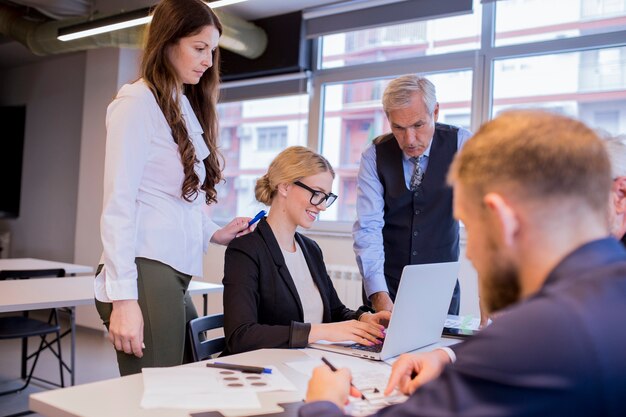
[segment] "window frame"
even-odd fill
[[[320,39],[314,42],[311,49],[313,70],[305,74],[308,80],[309,109],[307,139],[307,146],[316,150],[320,150],[323,117],[324,85],[330,83],[344,83],[393,77],[413,72],[428,73],[449,72],[465,70],[472,70],[471,130],[475,131],[480,125],[491,118],[493,94],[494,62],[500,59],[523,57],[626,46],[626,29],[612,32],[584,35],[566,38],[509,45],[495,46],[495,19],[497,2],[483,2],[481,6],[481,18],[480,49],[431,55],[333,68],[320,69],[321,57]],[[319,221],[306,233],[321,236],[351,237],[352,221]],[[259,78],[257,84],[262,85],[266,82]]]

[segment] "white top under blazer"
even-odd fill
[[[106,118],[106,147],[103,212],[101,219],[101,234],[103,246],[103,270],[95,279],[95,297],[102,302],[138,298],[135,257],[143,257],[159,261],[185,274],[201,277],[203,252],[207,251],[210,239],[219,226],[209,219],[206,212],[205,193],[199,189],[197,198],[189,203],[180,196],[184,175],[177,144],[173,140],[170,128],[155,98],[142,79],[121,88],[113,102],[108,106]],[[210,154],[202,136],[203,130],[187,98],[182,94],[179,101],[185,123],[195,150],[197,161],[195,169],[202,185],[206,174],[202,161]]]

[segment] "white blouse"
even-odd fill
[[[303,310],[304,322],[316,324],[322,323],[323,319],[323,304],[319,290],[314,281],[303,253],[297,241],[295,247],[295,252],[289,252],[281,248],[282,253],[287,267],[296,287],[301,303]]]
[[[202,254],[207,251],[211,236],[219,228],[206,214],[205,193],[199,189],[197,198],[189,203],[180,196],[184,175],[177,144],[173,140],[170,128],[155,98],[142,79],[132,84],[124,85],[113,102],[108,106],[106,120],[107,127],[103,211],[101,219],[101,231],[104,269],[95,279],[95,297],[104,302],[126,299],[138,299],[135,257],[144,257],[162,262],[183,273],[196,276],[202,276]],[[209,150],[202,137],[203,130],[187,98],[183,94],[180,98],[182,114],[199,162],[194,167],[202,185],[206,174],[202,160],[209,156]]]

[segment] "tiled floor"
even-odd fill
[[[114,350],[103,332],[79,327],[77,332],[76,351],[76,385],[105,379],[114,378],[119,376]],[[20,360],[20,353],[21,345],[19,340],[1,340],[0,345],[0,391],[19,386]],[[5,416],[27,410],[28,406],[28,394],[43,390],[44,385],[37,382],[31,382],[30,386],[25,391],[15,394],[0,396],[0,416]],[[58,360],[49,352],[42,354],[36,368],[36,375],[48,379],[59,381]],[[70,351],[69,337],[65,337],[63,343],[63,354],[68,360]],[[35,338],[32,338],[31,346],[35,344]],[[39,416],[37,413],[31,416]]]

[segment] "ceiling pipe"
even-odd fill
[[[33,54],[41,56],[107,47],[116,47],[140,49],[143,45],[143,37],[145,26],[134,27],[65,42],[57,40],[57,33],[59,28],[76,24],[87,21],[89,19],[71,19],[41,23],[26,20],[19,9],[0,3],[0,33],[25,45]],[[214,10],[223,24],[223,32],[219,42],[219,46],[250,59],[254,59],[263,54],[267,45],[267,36],[264,30],[253,24],[237,17],[218,10]]]

